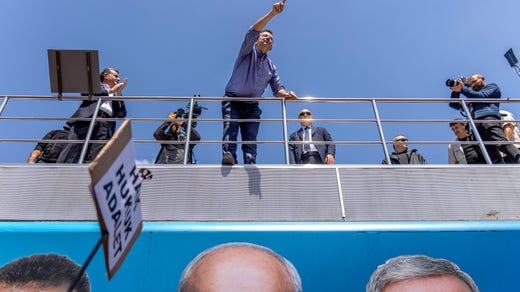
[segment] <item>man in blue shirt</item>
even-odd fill
[[[501,124],[501,115],[499,111],[499,103],[476,103],[474,102],[470,104],[472,117],[477,120],[483,120],[486,122],[476,123],[477,130],[483,141],[500,141],[507,142]],[[501,93],[498,85],[494,83],[486,84],[484,75],[479,74],[472,74],[469,78],[466,86],[463,78],[459,78],[454,86],[450,87],[452,91],[451,98],[459,98],[461,93],[468,98],[473,99],[501,99]],[[514,163],[520,163],[520,151],[511,144],[501,144],[499,145],[486,145],[486,149],[493,163],[505,163],[499,151],[504,153]],[[460,110],[460,103],[450,103],[450,106]]]
[[[275,3],[270,11],[256,22],[247,33],[241,47],[233,69],[232,75],[226,87],[225,96],[241,98],[248,97],[257,98],[262,96],[268,84],[270,85],[274,95],[288,99],[297,99],[296,93],[286,91],[280,80],[275,66],[267,56],[267,52],[271,50],[273,45],[273,35],[271,31],[263,29],[272,18],[284,10],[285,0]],[[259,121],[245,122],[229,121],[233,119],[246,119],[259,120],[262,112],[257,101],[222,101],[222,114],[224,121],[223,142],[237,141],[239,129],[243,141],[256,141],[259,125]],[[223,144],[223,165],[232,165],[238,163],[236,154],[237,144]],[[257,144],[242,144],[244,164],[256,164]]]

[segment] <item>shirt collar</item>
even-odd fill
[[[266,54],[263,54],[256,46],[256,45],[254,45],[254,48],[257,54],[258,58],[262,59],[267,58],[267,54],[268,56],[267,52]]]

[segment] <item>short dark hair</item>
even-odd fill
[[[460,118],[455,118],[453,122],[452,120],[449,124],[450,128],[451,127],[456,124],[468,125],[467,124],[467,123],[464,119]]]
[[[16,259],[0,267],[0,284],[5,284],[13,286],[22,286],[33,282],[38,288],[57,287],[72,284],[81,269],[80,266],[67,257],[56,254],[37,254]],[[75,288],[77,292],[90,292],[90,284],[88,276],[84,273]]]
[[[117,69],[113,68],[104,68],[100,74],[100,81],[103,82],[104,80],[104,75],[106,74],[110,74],[112,70],[113,71],[114,71],[118,73],[120,72]]]
[[[267,32],[273,36],[274,38],[274,36],[273,32],[269,29],[264,29],[259,33]]]

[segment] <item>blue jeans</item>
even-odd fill
[[[262,111],[259,107],[257,102],[229,101],[222,101],[222,116],[224,120],[223,125],[223,141],[237,141],[239,129],[241,135],[242,141],[256,141],[260,123],[258,122],[245,122],[229,121],[229,119],[260,119]],[[245,164],[256,164],[257,148],[257,144],[242,144],[242,149],[244,161]],[[233,156],[235,163],[238,163],[236,154],[237,148],[237,144],[231,143],[233,144],[223,144],[222,148],[224,152],[230,152]]]

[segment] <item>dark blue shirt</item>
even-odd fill
[[[465,86],[462,88],[460,93],[452,91],[451,98],[459,98],[461,93],[468,98],[473,99],[483,98],[482,99],[501,99],[501,93],[498,85],[494,83],[490,83],[478,91],[474,91],[469,87]],[[472,109],[472,113],[473,117],[477,119],[483,117],[491,115],[496,116],[499,120],[501,116],[499,112],[499,103],[476,103],[474,102],[470,104]],[[460,109],[460,103],[449,103],[452,108]]]
[[[226,87],[226,96],[247,97],[261,97],[269,83],[275,97],[280,89],[284,88],[280,81],[276,68],[267,55],[263,55],[254,45],[261,33],[250,29],[246,35],[235,63],[232,75]]]

